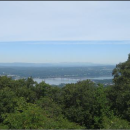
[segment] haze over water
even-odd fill
[[[63,83],[64,84],[73,83],[77,83],[79,81],[88,80],[86,79],[95,80],[93,79],[98,80],[111,79],[113,79],[112,75],[110,78],[110,76],[108,77],[102,77],[88,78],[90,77],[84,78],[79,78],[81,79],[77,78],[46,78],[42,79],[38,78],[34,78],[34,82],[35,81],[39,83],[43,81],[48,84],[53,85],[59,85]]]

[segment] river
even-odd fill
[[[90,77],[84,78],[46,78],[42,79],[38,78],[34,78],[34,82],[35,81],[39,83],[43,81],[45,81],[45,83],[52,85],[59,85],[63,83],[64,84],[72,83],[76,83],[76,82],[89,79],[92,80],[100,80],[109,79],[113,79],[112,75],[111,77],[100,77],[88,78]]]

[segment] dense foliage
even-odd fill
[[[130,54],[126,62],[118,64],[113,71],[114,79],[113,78],[114,85],[105,87],[101,84],[96,84],[89,80],[79,82],[75,84],[68,84],[64,87],[60,88],[60,87],[51,86],[43,82],[40,83],[34,82],[32,78],[24,79],[14,80],[5,76],[0,76],[0,129],[104,129],[130,129]]]

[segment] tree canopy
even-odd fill
[[[130,129],[130,53],[126,62],[117,64],[113,72],[114,80],[113,78],[114,85],[104,87],[102,84],[96,84],[90,80],[81,81],[74,84],[67,84],[62,88],[49,85],[44,82],[38,83],[33,81],[32,77],[25,79],[14,80],[5,76],[0,76],[0,129]]]

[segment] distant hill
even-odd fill
[[[112,66],[109,64],[101,64],[86,62],[81,63],[83,62],[74,62],[72,63],[68,62],[65,62],[61,63],[0,63],[1,68],[2,66],[5,67],[16,67],[14,66],[19,67],[61,67],[59,66],[64,67],[72,67],[75,66],[73,67],[84,66],[110,66],[108,65]]]

